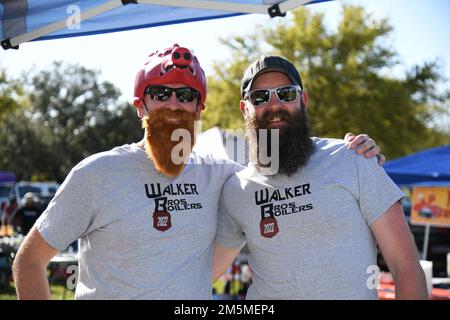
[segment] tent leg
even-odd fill
[[[422,260],[427,260],[427,258],[428,244],[429,240],[430,224],[427,224],[425,228],[425,232],[423,245],[422,254]]]

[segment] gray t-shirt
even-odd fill
[[[38,230],[49,245],[62,251],[71,243],[80,238],[79,276],[76,291],[76,299],[211,299],[211,272],[212,246],[216,232],[219,200],[223,185],[227,178],[243,167],[229,161],[223,164],[223,159],[204,159],[193,153],[182,174],[174,179],[170,179],[156,171],[153,164],[136,144],[130,144],[91,156],[74,167],[37,223]]]
[[[314,138],[315,151],[306,167],[299,169],[291,178],[284,175],[262,176],[253,167],[249,167],[231,177],[225,184],[219,208],[219,222],[216,241],[223,246],[233,248],[242,247],[246,241],[249,251],[249,262],[253,272],[253,281],[248,291],[247,299],[377,299],[377,291],[367,286],[369,276],[373,274],[369,266],[376,266],[376,244],[369,226],[379,218],[404,195],[377,163],[376,159],[366,159],[347,148],[342,140]]]

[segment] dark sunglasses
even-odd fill
[[[288,86],[283,86],[275,88],[269,89],[259,89],[250,91],[246,94],[249,100],[254,106],[260,106],[266,104],[270,101],[272,92],[276,92],[275,93],[277,97],[280,102],[290,102],[294,101],[297,97],[299,91],[301,94],[301,87],[297,85],[286,85]]]
[[[165,101],[169,100],[174,91],[177,99],[180,103],[191,103],[197,98],[199,98],[199,94],[197,90],[189,87],[176,88],[172,88],[163,86],[148,86],[143,93],[149,94],[152,100]]]

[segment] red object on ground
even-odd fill
[[[380,300],[391,300],[395,299],[395,287],[391,274],[382,272],[380,279],[380,282],[378,290],[378,296]],[[450,300],[450,290],[448,289],[437,288],[433,288],[430,296],[429,297],[430,300]]]

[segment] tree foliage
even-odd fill
[[[392,70],[399,64],[399,58],[395,51],[388,45],[392,28],[386,19],[375,19],[362,8],[354,6],[343,6],[343,13],[336,30],[330,30],[325,26],[323,14],[314,14],[305,7],[294,11],[291,17],[273,26],[261,27],[247,37],[239,36],[223,40],[223,44],[231,51],[231,61],[226,62],[216,61],[214,65],[214,74],[209,77],[210,89],[203,127],[219,126],[223,128],[237,128],[242,126],[242,116],[239,110],[239,86],[242,75],[248,64],[261,54],[274,54],[286,57],[296,65],[302,76],[305,88],[309,95],[308,111],[315,136],[342,137],[349,131],[356,133],[368,133],[382,148],[383,152],[390,158],[401,156],[428,147],[450,143],[450,132],[439,126],[440,119],[450,116],[449,105],[450,90],[442,92],[437,88],[445,84],[445,79],[440,75],[439,65],[435,62],[426,62],[406,71],[403,75],[393,74]]]
[[[0,122],[5,115],[17,109],[21,104],[25,104],[25,99],[23,95],[23,88],[17,80],[9,79],[5,70],[0,69]]]
[[[0,130],[0,168],[17,173],[19,179],[29,180],[34,176],[46,177],[53,180],[62,181],[73,166],[84,158],[94,153],[107,150],[115,146],[136,141],[142,138],[142,132],[134,107],[128,104],[119,104],[117,101],[121,93],[109,82],[99,82],[98,77],[98,72],[76,65],[66,65],[56,62],[50,70],[29,72],[27,76],[30,80],[26,82],[25,89],[29,104],[23,104],[2,118]]]

